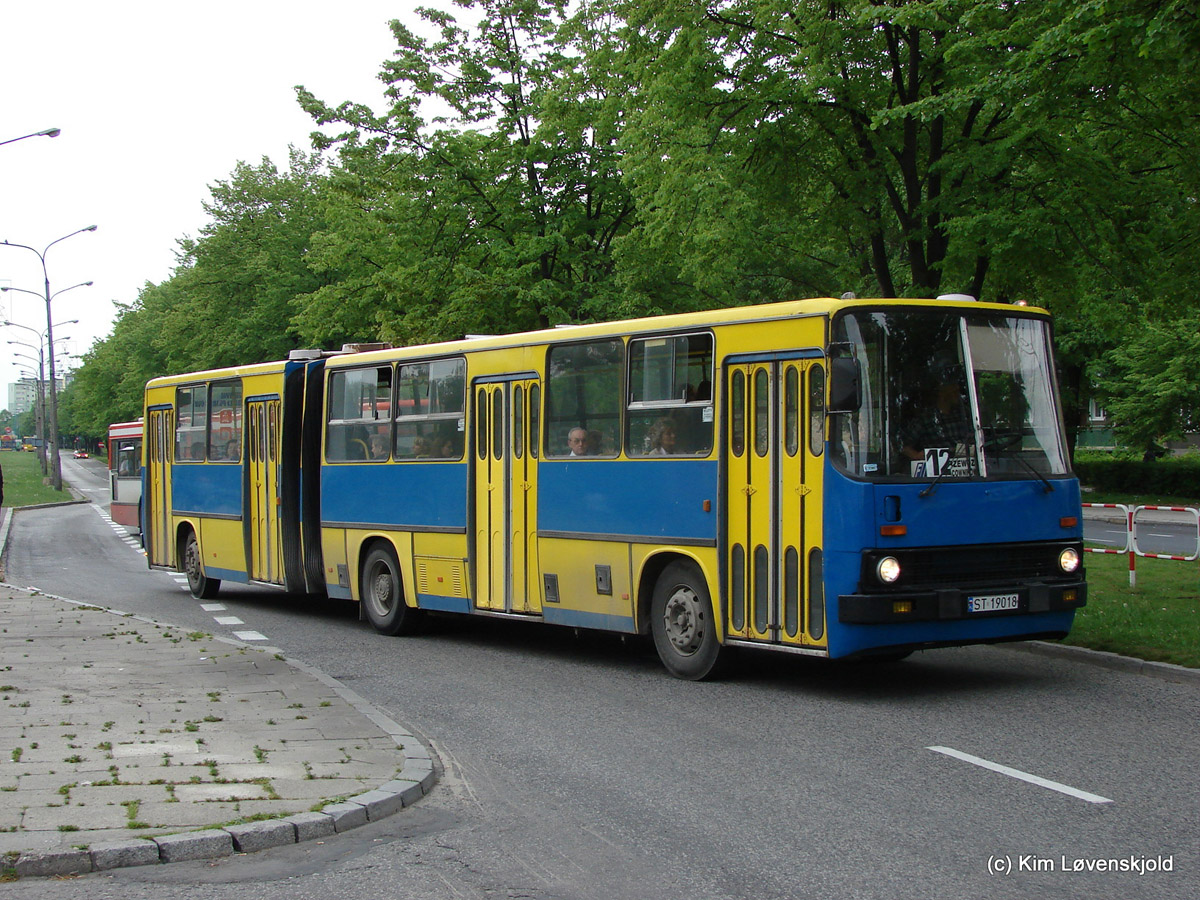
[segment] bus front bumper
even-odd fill
[[[888,624],[909,622],[981,619],[1081,609],[1086,603],[1087,586],[1085,581],[1024,584],[1020,587],[953,588],[906,592],[840,595],[838,599],[838,621],[847,624]]]

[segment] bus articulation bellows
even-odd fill
[[[1044,310],[958,300],[807,300],[408,347],[295,352],[287,361],[158,378],[146,386],[143,518],[149,565],[183,570],[196,597],[211,597],[223,581],[277,585],[292,593],[354,600],[380,633],[410,634],[427,611],[504,617],[651,636],[667,669],[683,679],[708,676],[726,647],[749,646],[823,657],[899,657],[915,649],[1064,636],[1085,599],[1079,484],[1070,471],[1053,371],[1050,322]]]

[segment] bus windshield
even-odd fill
[[[958,310],[914,309],[900,311],[851,310],[834,321],[831,353],[856,358],[861,371],[862,405],[855,411],[831,416],[830,448],[833,459],[846,472],[859,478],[897,480],[1020,478],[1042,479],[1068,473],[1061,420],[1056,401],[1048,321],[1035,317]]]

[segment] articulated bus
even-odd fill
[[[111,500],[110,515],[113,521],[128,528],[140,529],[140,508],[142,484],[142,447],[143,433],[142,420],[132,422],[114,423],[108,427],[107,450]]]
[[[382,634],[411,633],[426,611],[512,618],[651,636],[667,670],[682,678],[705,678],[725,647],[746,646],[831,658],[901,657],[916,649],[1064,636],[1085,599],[1079,483],[1070,472],[1054,375],[1049,317],[1040,310],[949,297],[934,301],[816,299],[410,347],[329,354],[305,350],[285,362],[154,379],[146,391],[146,525],[150,565],[182,568],[196,596],[210,596],[221,580],[275,584],[293,592],[353,600]]]

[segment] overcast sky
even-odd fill
[[[80,324],[55,328],[55,338],[66,336],[65,348],[79,355],[110,332],[117,302],[132,302],[145,282],[161,282],[170,276],[179,237],[196,234],[206,218],[200,205],[210,197],[209,186],[228,177],[239,160],[257,164],[265,155],[285,169],[289,144],[309,150],[313,122],[296,104],[294,85],[303,85],[328,103],[353,100],[383,109],[383,86],[377,75],[396,47],[386,23],[394,17],[413,24],[415,5],[449,6],[438,0],[344,0],[334,3],[305,0],[209,0],[203,3],[139,0],[110,0],[106,4],[79,0],[0,0],[0,142],[56,126],[63,132],[56,138],[34,137],[0,147],[0,239],[42,250],[53,241],[94,223],[99,229],[55,244],[46,255],[52,293],[82,282],[94,281],[52,300],[54,323],[79,318]],[[42,269],[34,252],[0,246],[0,285],[42,293]],[[11,291],[0,293],[3,317],[45,333],[45,304],[37,297]],[[27,363],[11,355],[32,350],[0,343],[0,408],[7,405],[9,387]],[[39,341],[30,330],[1,328],[4,340]]]

